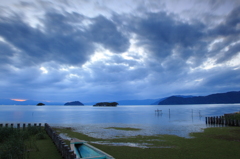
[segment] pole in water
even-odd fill
[[[169,119],[170,117],[170,108],[169,110]]]

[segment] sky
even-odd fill
[[[77,100],[81,102],[156,99],[174,95],[206,95],[219,92],[240,91],[240,0],[234,0],[110,0],[0,0],[0,99],[36,100],[60,102]]]

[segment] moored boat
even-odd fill
[[[85,141],[80,140],[75,138],[72,138],[70,144],[71,150],[73,150],[76,155],[77,158],[80,159],[114,159],[113,157],[106,153],[89,144]]]

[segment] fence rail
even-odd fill
[[[223,116],[216,116],[212,117],[205,117],[206,121],[206,124],[215,124],[219,125],[234,126],[240,126],[240,120],[230,119],[228,119]]]
[[[58,150],[61,154],[63,158],[68,159],[75,159],[76,157],[76,155],[74,153],[70,148],[63,140],[49,125],[50,124],[45,123],[45,129],[48,135],[49,135],[53,142],[56,146]]]
[[[45,123],[44,126],[44,128],[48,135],[51,139],[57,148],[61,155],[64,159],[76,159],[76,155],[74,153],[70,148],[63,140],[49,125],[50,124]],[[26,127],[36,126],[41,127],[42,125],[42,123],[21,123],[23,124],[17,123],[0,123],[0,128],[3,127],[16,128],[18,129],[22,128],[22,130],[26,129]]]

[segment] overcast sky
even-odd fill
[[[129,0],[5,0],[0,0],[0,99],[25,99],[49,101],[71,101],[78,100],[82,102],[101,101],[113,101],[131,99],[149,99],[161,98],[173,95],[205,95],[218,92],[223,92],[240,90],[240,0]]]

